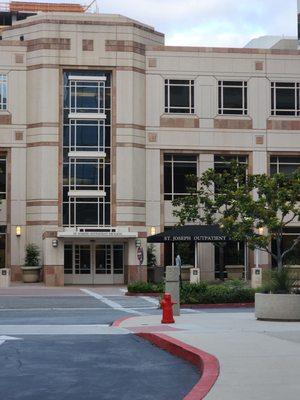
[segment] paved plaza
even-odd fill
[[[40,286],[17,286],[0,290],[0,363],[6,367],[0,378],[0,398],[7,400],[32,400],[87,399],[156,399],[183,399],[200,378],[198,370],[188,363],[161,350],[135,335],[140,332],[160,333],[215,356],[220,364],[220,375],[206,398],[212,400],[297,399],[300,389],[298,374],[300,367],[300,323],[291,322],[285,323],[256,321],[253,309],[183,309],[180,317],[175,317],[175,324],[165,325],[160,324],[161,312],[158,308],[158,300],[150,297],[125,297],[126,287],[81,287],[47,288]],[[113,321],[120,321],[119,326],[112,326]]]

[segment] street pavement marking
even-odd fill
[[[6,308],[0,309],[0,312],[9,312],[20,311],[24,312],[31,311],[97,311],[101,310],[104,311],[111,311],[110,308],[106,307],[79,308],[69,307],[59,307],[61,308],[56,307],[52,307],[50,308]],[[157,307],[143,306],[136,306],[138,307],[131,308],[135,310],[146,310],[157,309]],[[126,309],[128,309],[124,307],[120,310]]]
[[[114,301],[110,300],[99,294],[87,289],[80,289],[80,290],[89,295],[101,301],[105,304],[112,308],[112,309],[122,311],[127,313],[141,315],[146,315],[132,308],[126,308],[124,307],[120,304]]]
[[[0,334],[13,335],[123,335],[131,333],[125,329],[121,328],[116,328],[106,324],[98,324],[94,325],[0,325]],[[16,339],[9,339],[14,341]],[[1,335],[0,338],[1,341]]]
[[[4,344],[6,341],[15,340],[23,340],[20,338],[13,337],[9,336],[4,335],[0,336],[0,345]]]
[[[142,296],[139,298],[143,299],[144,299],[144,300],[156,305],[157,307],[159,304],[159,303],[158,299],[147,296]]]

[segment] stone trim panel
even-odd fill
[[[48,50],[70,50],[71,48],[71,39],[67,38],[37,38],[39,39],[34,39],[26,41],[27,47],[27,51],[30,52],[34,51],[47,49]]]
[[[146,148],[145,144],[124,142],[117,142],[116,145],[118,147],[130,147],[135,148],[144,149]]]
[[[106,51],[119,52],[130,52],[142,55],[145,55],[145,51],[146,47],[144,44],[134,41],[124,40],[106,40],[105,45],[105,49]]]
[[[146,203],[145,202],[133,201],[118,201],[117,204],[118,207],[142,207],[142,208],[146,207]]]
[[[27,70],[30,71],[38,69],[43,69],[41,68],[50,69],[59,69],[59,65],[57,64],[35,64],[37,65],[32,65],[27,67]]]
[[[42,238],[43,240],[47,238],[57,238],[57,233],[59,232],[55,231],[45,231],[42,236]]]
[[[33,147],[57,147],[59,146],[59,142],[35,142],[31,143],[27,143],[27,146],[28,148]]]
[[[200,126],[200,122],[198,117],[188,117],[168,116],[161,116],[160,119],[160,127],[173,128],[199,128]]]
[[[267,123],[267,129],[270,130],[300,130],[300,119],[296,120],[268,120]]]
[[[214,121],[214,128],[217,129],[252,129],[253,125],[252,120],[248,119],[227,119],[215,118]]]
[[[133,124],[129,124],[117,123],[116,126],[117,129],[131,129],[142,130],[144,131],[146,129],[144,125]]]

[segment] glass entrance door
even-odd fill
[[[64,262],[65,284],[120,284],[124,283],[124,244],[66,244],[64,249],[65,255]]]

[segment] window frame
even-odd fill
[[[275,116],[294,117],[300,116],[300,82],[275,81],[271,81],[271,116]],[[277,109],[277,101],[278,91],[280,94],[280,90],[286,90],[288,89],[294,91],[294,109]],[[284,85],[291,85],[289,86],[282,86]]]
[[[7,74],[0,73],[0,111],[7,111],[8,101],[8,83]],[[5,102],[3,99],[3,94],[5,94]]]
[[[165,79],[164,87],[165,91],[165,102],[164,109],[166,114],[176,114],[191,115],[195,113],[195,83],[194,79]],[[171,106],[171,102],[170,89],[171,86],[178,87],[189,87],[189,107],[183,106]],[[184,84],[180,83],[176,84],[175,81],[180,82],[189,82]],[[181,110],[188,110],[186,112]]]
[[[276,173],[285,173],[280,171],[280,166],[282,166],[289,165],[289,166],[293,165],[298,166],[299,169],[300,167],[300,156],[298,155],[286,155],[280,154],[282,155],[270,155],[270,159],[269,163],[270,167],[270,176],[271,176]],[[298,157],[299,158],[299,162],[283,162],[279,159],[288,158],[296,158]],[[276,167],[276,172],[272,173],[271,168],[272,170],[272,166]],[[276,158],[275,162],[271,160],[274,159]],[[297,170],[297,168],[294,169]]]
[[[164,156],[164,193],[163,193],[165,202],[166,201],[172,201],[176,198],[180,196],[184,196],[188,194],[188,192],[178,193],[174,191],[175,185],[174,177],[175,177],[174,171],[174,167],[178,164],[182,163],[195,164],[196,168],[196,174],[198,177],[198,155],[190,154],[178,154],[174,153],[174,154],[165,153]],[[171,192],[165,192],[165,181],[166,177],[165,170],[166,164],[172,165],[171,166]],[[174,157],[181,157],[179,156],[194,158],[194,160],[174,160]],[[166,157],[171,157],[171,159],[166,161]]]
[[[227,116],[229,115],[234,116],[248,116],[248,82],[245,80],[227,80],[223,79],[218,81],[218,115]],[[224,107],[224,88],[231,88],[240,89],[242,93],[242,102],[241,107],[237,108],[228,108]],[[240,83],[240,85],[237,84]]]

